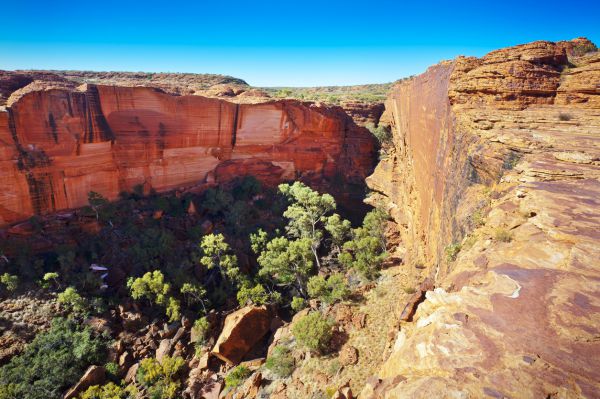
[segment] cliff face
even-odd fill
[[[394,150],[367,181],[377,193],[371,201],[384,203],[393,214],[405,247],[407,266],[425,265],[423,277],[433,277],[436,289],[427,293],[412,322],[401,325],[392,353],[378,375],[383,381],[365,389],[376,397],[595,397],[600,390],[600,373],[592,360],[600,357],[600,270],[598,264],[600,241],[600,52],[581,55],[580,46],[590,42],[580,41],[555,43],[538,42],[492,52],[480,59],[460,58],[430,68],[427,72],[396,87],[386,103],[386,118],[393,120]]]
[[[288,179],[302,179],[317,186],[333,179],[359,184],[372,169],[375,143],[368,131],[355,125],[342,109],[316,106],[295,101],[280,101],[257,104],[237,104],[218,99],[195,96],[174,96],[152,88],[85,85],[76,89],[59,84],[37,87],[34,83],[10,95],[5,111],[0,112],[0,180],[5,188],[0,194],[0,227],[32,216],[85,205],[89,191],[96,191],[110,199],[138,184],[160,191],[195,185],[225,182],[241,175],[254,174],[267,183],[273,184]]]

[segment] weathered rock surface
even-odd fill
[[[242,359],[265,335],[269,331],[272,318],[271,312],[264,307],[247,306],[232,313],[227,316],[221,333],[211,353],[229,364],[238,364]]]
[[[88,368],[84,374],[80,379],[76,385],[74,386],[65,394],[64,399],[73,399],[77,397],[87,389],[91,386],[96,385],[100,385],[104,383],[106,378],[105,368],[93,365]]]
[[[377,380],[361,397],[405,398],[446,397],[460,398],[598,397],[600,374],[595,359],[600,357],[600,176],[600,125],[599,52],[573,58],[577,44],[538,42],[492,52],[480,59],[462,58],[432,67],[426,73],[397,86],[387,102],[387,114],[393,121],[395,151],[377,167],[368,184],[380,194],[372,200],[384,202],[396,220],[409,263],[422,263],[438,288],[428,291],[410,323],[403,323],[390,357],[382,367]],[[452,242],[458,246],[444,250]]]
[[[111,199],[139,184],[159,191],[227,181],[239,176],[255,174],[267,183],[274,184],[287,179],[302,179],[309,183],[326,185],[328,179],[341,179],[358,185],[373,167],[375,142],[368,131],[354,124],[341,108],[312,105],[291,100],[275,101],[257,104],[238,104],[218,99],[195,96],[174,96],[155,88],[85,85],[75,89],[71,83],[54,82],[37,86],[33,83],[12,93],[6,109],[0,111],[0,180],[5,188],[0,194],[0,226],[23,220],[33,215],[41,215],[86,205],[89,191],[95,191]]]

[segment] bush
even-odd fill
[[[106,338],[93,336],[89,329],[82,329],[72,322],[64,319],[55,319],[47,332],[41,333],[28,345],[22,354],[12,358],[10,362],[2,367],[0,371],[0,398],[5,399],[23,398],[34,399],[61,399],[64,391],[77,382],[87,367],[92,364],[102,364],[105,358],[107,342]]]
[[[343,275],[338,273],[332,275],[326,280],[321,276],[314,276],[309,279],[307,286],[309,296],[319,299],[326,304],[329,304],[337,301],[346,299],[349,295],[350,291]]]
[[[559,113],[558,117],[560,121],[569,121],[573,118],[572,117],[570,114],[561,112],[562,113]]]
[[[153,358],[146,358],[141,361],[137,374],[138,382],[148,389],[148,396],[152,399],[175,399],[181,387],[181,382],[177,380],[177,376],[186,362],[180,357],[173,357],[165,356],[161,362]]]
[[[319,312],[314,312],[305,316],[296,322],[292,328],[292,332],[299,345],[305,347],[310,350],[322,353],[326,350],[332,336],[332,332],[333,322],[324,316]]]
[[[458,254],[461,250],[461,244],[457,243],[453,243],[453,244],[448,245],[445,249],[446,260],[449,262],[452,262],[456,260]]]
[[[12,275],[8,273],[5,273],[0,276],[0,284],[4,285],[5,289],[10,292],[12,292],[16,290],[18,286],[18,278],[16,275]]]
[[[225,383],[226,387],[233,388],[238,386],[242,384],[252,373],[250,369],[242,365],[240,365],[231,370],[225,378]]]
[[[194,344],[204,345],[206,342],[210,328],[210,324],[207,317],[201,317],[195,321],[193,327],[194,333],[199,337]]]
[[[284,346],[278,345],[273,350],[272,354],[267,359],[265,364],[266,368],[272,372],[279,377],[285,378],[291,375],[294,370],[295,366],[295,362],[293,357],[292,357],[290,349]]]
[[[118,377],[119,369],[118,365],[116,363],[112,362],[107,362],[104,367],[108,376],[112,378],[116,378]]]
[[[392,139],[393,137],[390,129],[386,126],[380,124],[376,126],[372,123],[370,123],[365,126],[378,140],[381,146],[392,143]]]
[[[495,239],[502,242],[510,242],[512,239],[512,233],[505,229],[501,228],[497,228],[495,231],[494,236]]]
[[[295,312],[297,312],[305,308],[306,306],[306,301],[304,298],[298,297],[293,297],[291,303],[291,309]]]
[[[67,287],[64,292],[58,294],[57,298],[58,302],[66,308],[71,314],[76,315],[83,315],[87,310],[87,304],[84,298],[72,287]]]
[[[102,386],[95,385],[88,388],[80,397],[80,399],[133,399],[137,397],[138,393],[137,389],[132,385],[128,386],[124,388],[119,386],[112,382],[110,382]]]

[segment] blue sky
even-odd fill
[[[431,64],[460,55],[480,56],[493,49],[538,40],[565,40],[584,35],[600,45],[600,1],[584,0],[573,3],[565,1],[442,2],[432,1],[301,1],[185,1],[173,0],[133,2],[124,1],[34,1],[20,0],[3,3],[0,39],[0,69],[69,69],[170,72],[220,73],[239,77],[256,86],[311,86],[386,82],[422,72]]]

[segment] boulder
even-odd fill
[[[211,353],[229,364],[238,364],[242,359],[264,336],[269,331],[272,317],[271,312],[264,307],[247,306],[232,313],[226,317],[223,329]]]
[[[93,365],[88,368],[84,374],[80,379],[75,386],[74,386],[65,394],[64,399],[73,399],[75,398],[86,390],[91,386],[96,385],[100,385],[104,383],[106,378],[105,367]]]

